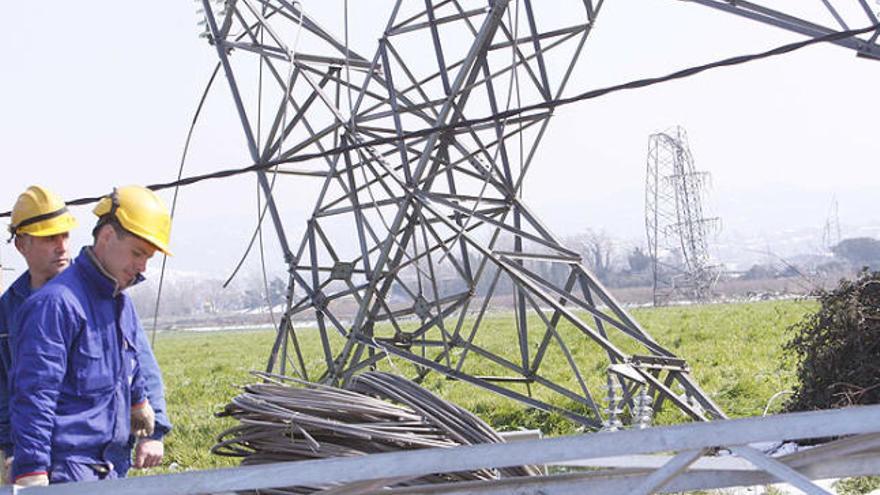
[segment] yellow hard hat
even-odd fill
[[[25,234],[41,237],[46,237],[68,232],[77,226],[78,222],[68,210],[64,202],[59,196],[45,188],[35,185],[30,187],[18,197],[11,214],[11,224],[8,229],[12,235]]]
[[[142,186],[124,186],[115,189],[111,194],[102,198],[92,212],[99,217],[112,214],[124,229],[148,242],[167,255],[172,255],[169,247],[171,224],[171,218],[168,210],[161,198],[154,192]]]

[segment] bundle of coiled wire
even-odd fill
[[[242,457],[242,465],[314,459],[439,447],[503,442],[500,436],[488,425],[470,412],[442,399],[411,381],[389,373],[370,372],[357,375],[346,390],[307,382],[291,377],[255,372],[265,382],[246,385],[243,393],[234,398],[218,415],[236,418],[239,424],[221,433],[211,453],[224,456]],[[495,479],[499,477],[527,476],[541,474],[534,465],[490,470],[432,474],[417,479],[389,480],[388,486],[401,486],[458,481]],[[315,487],[291,487],[260,491],[260,493],[296,494],[314,493],[331,486]]]

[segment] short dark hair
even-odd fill
[[[113,215],[108,214],[100,217],[99,218],[92,232],[93,239],[97,241],[98,234],[101,228],[107,225],[111,225],[118,239],[122,239],[129,235],[133,235],[125,229],[120,223],[118,219]]]

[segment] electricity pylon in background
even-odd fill
[[[689,148],[685,130],[677,126],[664,132],[654,134],[649,137],[647,162],[645,212],[648,252],[652,261],[654,306],[663,304],[676,297],[707,301],[720,272],[718,266],[712,264],[708,250],[708,239],[721,228],[718,217],[704,218],[704,203],[709,177],[708,172],[697,171]]]

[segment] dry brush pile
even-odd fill
[[[834,290],[819,292],[820,309],[789,329],[795,334],[786,345],[786,350],[791,352],[797,364],[797,374],[798,384],[786,407],[789,411],[813,410],[880,403],[880,272],[863,271],[855,281],[842,280]]]

